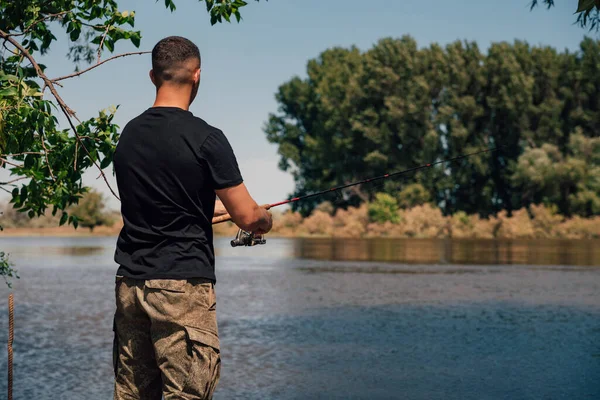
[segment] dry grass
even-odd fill
[[[344,237],[349,238],[372,237],[448,238],[523,239],[550,238],[579,239],[600,239],[600,216],[585,219],[580,217],[565,218],[553,210],[542,205],[534,205],[529,210],[523,209],[514,211],[510,217],[504,210],[494,217],[484,218],[459,212],[451,216],[443,216],[440,210],[427,204],[399,211],[400,221],[397,225],[390,222],[380,223],[369,223],[368,205],[364,204],[358,208],[340,209],[332,216],[327,211],[317,210],[305,219],[298,213],[289,211],[281,212],[275,211],[273,229],[268,235],[272,237]],[[122,226],[121,218],[111,226],[96,227],[93,232],[86,228],[75,229],[71,226],[58,227],[58,222],[52,217],[31,220],[31,225],[23,227],[16,224],[9,224],[0,235],[5,236],[117,236]],[[238,229],[232,222],[212,226],[215,236],[233,237]]]
[[[400,222],[396,224],[390,222],[380,223],[370,223],[368,215],[368,206],[365,204],[360,207],[337,211],[334,216],[318,209],[304,219],[297,213],[289,212],[274,216],[274,226],[271,234],[277,236],[296,236],[357,237],[464,238],[483,238],[487,239],[502,238],[518,239],[555,238],[589,239],[600,238],[600,216],[587,219],[575,217],[569,219],[557,214],[553,210],[542,205],[532,205],[530,210],[522,209],[514,211],[510,217],[506,211],[500,212],[496,217],[481,218],[477,215],[468,215],[462,211],[450,216],[443,216],[441,210],[426,204],[399,211]]]

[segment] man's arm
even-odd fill
[[[245,231],[260,234],[268,233],[272,227],[272,215],[264,208],[259,206],[250,195],[244,183],[239,184],[239,185],[223,189],[216,190],[216,194],[222,202],[234,223],[240,228]]]

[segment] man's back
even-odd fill
[[[215,280],[213,243],[211,222],[215,203],[215,189],[241,184],[242,178],[233,152],[223,133],[185,110],[175,107],[152,107],[131,121],[123,130],[114,158],[114,166],[122,204],[123,228],[118,239],[115,260],[120,266],[118,274],[133,278],[146,279],[183,279],[200,277]]]
[[[242,179],[234,153],[223,133],[187,111],[195,98],[199,87],[201,62],[199,48],[186,38],[171,36],[160,40],[152,49],[152,69],[149,76],[156,89],[156,97],[153,106],[127,124],[122,133],[113,159],[120,196],[124,226],[117,241],[115,260],[119,265],[115,282],[116,309],[114,319],[113,364],[115,376],[114,400],[148,399],[211,399],[220,376],[220,347],[217,323],[212,219],[217,194],[234,224],[247,231],[263,235],[272,228],[272,215],[252,199]]]

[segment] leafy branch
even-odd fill
[[[575,13],[578,14],[575,23],[584,28],[589,25],[589,31],[595,30],[600,31],[600,0],[578,0],[578,5]],[[555,0],[541,0],[545,5],[549,9],[555,5]],[[532,0],[530,7],[530,11],[539,5],[539,0]]]
[[[211,25],[215,25],[217,23],[222,23],[224,20],[231,23],[231,18],[235,17],[238,23],[242,20],[240,9],[248,4],[246,1],[240,0],[199,0],[200,2],[204,1],[205,3],[207,12],[209,12]],[[166,7],[171,11],[176,11],[174,0],[164,0]],[[258,2],[260,0],[254,0]]]
[[[118,106],[99,111],[97,116],[81,121],[75,112],[61,97],[57,88],[62,88],[65,80],[80,76],[110,61],[127,56],[147,54],[148,50],[114,55],[102,60],[102,54],[106,51],[113,53],[117,42],[125,40],[140,48],[141,32],[134,30],[135,12],[118,10],[117,0],[30,0],[26,1],[0,0],[0,129],[0,168],[8,169],[13,178],[0,183],[0,189],[11,194],[11,206],[31,218],[43,215],[51,208],[53,216],[60,212],[60,225],[67,224],[78,225],[78,218],[69,212],[70,207],[76,204],[89,189],[83,186],[82,175],[87,168],[97,168],[114,197],[119,198],[110,185],[104,171],[111,163],[119,137],[118,126],[112,122]],[[75,65],[75,72],[51,79],[46,74],[46,66],[40,63],[38,55],[46,54],[56,40],[56,31],[63,31],[68,37],[68,57]],[[247,3],[241,0],[205,0],[212,24],[230,20],[233,15],[240,22],[240,11]],[[16,276],[0,252],[0,274],[6,278]],[[66,118],[68,127],[64,130],[58,125],[57,112]],[[172,0],[165,0],[165,6],[174,12],[175,6]],[[54,101],[43,98],[47,88]],[[91,64],[96,62],[79,71],[80,63]]]

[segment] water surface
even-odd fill
[[[507,244],[422,241],[352,241],[269,239],[266,246],[250,248],[230,248],[227,239],[217,239],[217,306],[222,349],[222,376],[214,399],[600,399],[600,269],[597,265],[598,241],[587,247],[581,243],[547,245],[512,243],[512,257],[486,258],[480,254],[507,254]],[[114,238],[0,238],[0,248],[10,252],[22,278],[15,282],[15,399],[110,399],[112,395],[111,345],[114,304]],[[0,341],[7,343],[7,288],[0,287]],[[0,372],[6,370],[6,345],[0,352]],[[0,398],[6,391],[6,379],[0,379]]]

